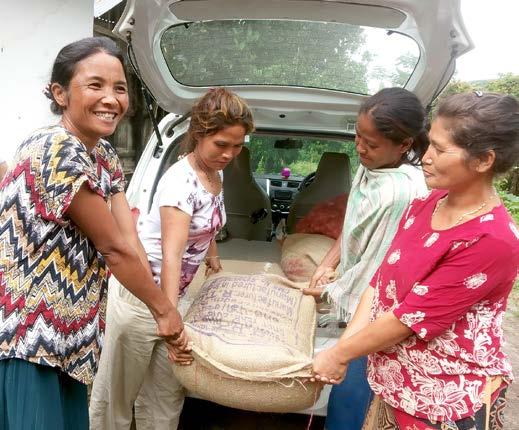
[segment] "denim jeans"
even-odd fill
[[[367,357],[363,357],[350,362],[348,367],[346,377],[341,384],[333,386],[328,403],[327,415],[325,427],[328,430],[361,430],[372,397],[372,393],[367,380],[366,369],[367,371]]]

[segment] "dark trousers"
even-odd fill
[[[361,430],[372,397],[372,393],[367,380],[367,357],[363,357],[351,362],[348,367],[346,377],[341,384],[333,386],[328,403],[327,416],[325,426],[327,430]]]

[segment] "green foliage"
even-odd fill
[[[512,95],[519,99],[519,75],[514,75],[510,73],[506,74],[501,74],[499,78],[495,80],[489,81],[485,89],[488,91],[495,92]]]
[[[279,174],[282,168],[286,167],[290,168],[293,176],[303,177],[315,171],[321,157],[324,152],[337,152],[346,153],[349,155],[353,176],[358,166],[359,162],[353,141],[345,141],[325,140],[317,138],[298,138],[302,145],[302,148],[296,149],[285,149],[275,148],[275,141],[280,138],[276,136],[262,136],[252,135],[250,141],[247,145],[250,149],[252,171],[258,174]]]
[[[296,175],[304,176],[308,175],[316,170],[317,165],[315,162],[308,160],[302,160],[302,159],[296,161],[289,165],[290,171],[298,174]]]
[[[397,67],[395,72],[393,73],[391,81],[393,85],[403,87],[407,82],[417,63],[417,59],[415,55],[408,52],[399,57],[397,63]]]
[[[453,79],[446,87],[442,92],[440,97],[443,98],[448,96],[452,94],[467,92],[473,91],[479,88],[468,82],[454,80]]]
[[[495,182],[495,186],[499,196],[503,202],[508,211],[512,216],[516,224],[519,225],[519,196],[514,195],[508,192],[508,179],[504,178]]]
[[[458,80],[455,78],[452,79],[442,92],[438,98],[440,100],[452,94],[474,91],[476,90],[494,92],[511,95],[519,99],[519,75],[515,75],[510,73],[502,74],[497,79],[491,80],[484,80],[467,82]]]
[[[383,29],[333,22],[274,20],[226,20],[187,23],[168,28],[162,35],[161,48],[167,64],[174,78],[183,84],[191,86],[224,85],[248,85],[252,84],[314,87],[341,90],[363,94],[371,93],[377,90],[376,86],[404,85],[416,64],[418,57],[410,52],[417,45],[409,39],[396,33],[389,34]],[[377,54],[386,48],[386,44],[405,43],[406,53],[395,59]],[[387,38],[383,45],[373,41]]]
[[[407,82],[416,65],[418,59],[417,59],[416,55],[410,52],[407,52],[399,56],[396,62],[396,68],[390,72],[384,68],[376,67],[371,76],[381,82],[386,82],[393,86],[403,87]]]
[[[500,191],[498,193],[507,209],[512,216],[516,224],[519,225],[519,196],[516,196],[505,191]]]
[[[377,32],[390,43],[402,36],[395,33],[389,35],[383,30],[342,23],[301,21],[267,20],[217,21],[196,22],[171,27],[164,32],[161,41],[161,48],[170,71],[176,80],[185,85],[194,86],[221,85],[247,85],[254,84],[300,86],[334,89],[364,94],[374,91],[377,79],[383,85],[404,85],[416,65],[417,56],[407,52],[395,62],[384,64],[385,56],[377,57],[375,52],[386,48],[369,42],[369,36]],[[250,141],[252,170],[259,174],[279,174],[283,167],[289,167],[294,176],[304,176],[316,170],[323,151],[344,152],[349,154],[353,173],[358,165],[358,157],[352,142],[311,139],[300,139],[303,143],[302,149],[278,149],[274,147],[275,137],[253,135]]]
[[[258,20],[238,20],[236,21],[220,21],[198,22],[172,27],[165,32],[161,41],[161,47],[171,72],[176,79],[183,84],[196,86],[203,85],[268,84],[289,85],[337,89],[347,89],[354,92],[368,93],[368,64],[371,59],[369,54],[365,52],[365,40],[364,30],[358,26],[339,23],[327,23],[300,21]]]
[[[440,94],[433,102],[431,105],[432,109],[431,108],[430,119],[432,121],[435,110],[436,112],[437,107],[441,100],[453,94],[469,92],[473,91],[477,89],[472,83],[456,80],[458,79],[453,78],[447,85]]]

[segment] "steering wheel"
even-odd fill
[[[306,188],[314,181],[316,172],[311,172],[311,173],[304,177],[300,184],[299,183],[298,191],[301,191]]]

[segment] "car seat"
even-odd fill
[[[250,162],[250,154],[248,148],[244,147],[239,155],[225,168],[223,184],[224,192],[224,199],[227,217],[226,229],[229,237],[263,241],[270,240],[272,228],[272,218],[270,200],[267,194],[256,182],[252,174]]]
[[[349,193],[351,186],[351,174],[350,161],[348,155],[343,153],[325,152],[322,155],[317,168],[313,182],[296,194],[291,205],[287,221],[287,227],[288,233],[294,233],[297,222],[301,219],[318,203],[332,198],[344,193]]]

